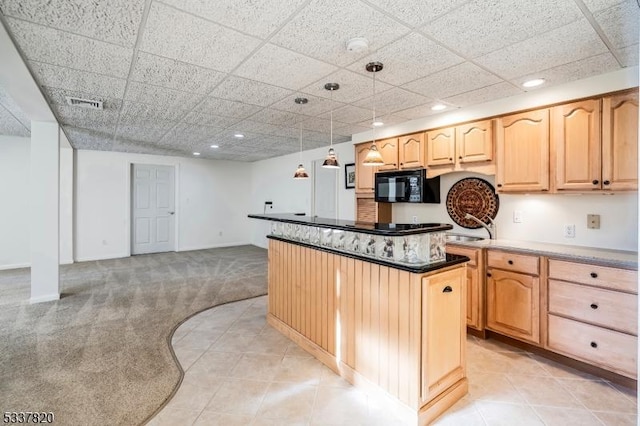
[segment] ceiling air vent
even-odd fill
[[[103,102],[94,100],[77,98],[75,97],[71,97],[67,96],[66,98],[68,105],[75,106],[79,107],[100,110],[104,109],[103,108]]]

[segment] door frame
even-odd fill
[[[324,158],[320,158],[311,162],[312,166],[311,199],[311,211],[310,213],[311,217],[317,216],[316,209],[316,179],[317,173],[321,167],[322,162],[324,162]],[[333,219],[339,219],[339,193],[340,189],[341,169],[335,169],[336,179],[334,191],[335,214]]]
[[[180,213],[180,206],[178,202],[179,198],[180,164],[175,162],[151,161],[139,160],[141,161],[132,161],[130,160],[126,162],[126,188],[125,192],[126,196],[125,205],[126,212],[125,217],[125,236],[127,243],[126,256],[130,258],[132,250],[132,214],[133,216],[132,202],[133,190],[132,186],[133,182],[133,170],[135,164],[144,165],[152,165],[174,167],[174,204],[175,208],[174,221],[174,245],[173,252],[178,252],[180,246],[178,221]]]

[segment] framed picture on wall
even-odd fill
[[[351,189],[355,188],[356,173],[355,170],[355,163],[351,163],[349,164],[345,164],[345,188],[347,189]]]

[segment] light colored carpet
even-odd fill
[[[172,393],[182,378],[182,370],[175,362],[169,341],[173,329],[183,320],[196,313],[216,305],[267,294],[267,251],[253,246],[241,246],[188,252],[144,255],[121,259],[79,263],[61,267],[61,286],[63,297],[59,301],[33,305],[12,303],[0,305],[0,412],[21,411],[54,412],[57,425],[137,425],[146,421]],[[29,291],[29,269],[0,271],[0,299],[5,288],[12,298]]]

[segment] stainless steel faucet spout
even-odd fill
[[[486,229],[489,234],[490,239],[496,239],[497,237],[497,226],[495,222],[489,217],[487,217],[490,223],[491,224],[487,224],[482,221],[476,217],[466,212],[465,219],[469,219],[474,221],[482,226]]]

